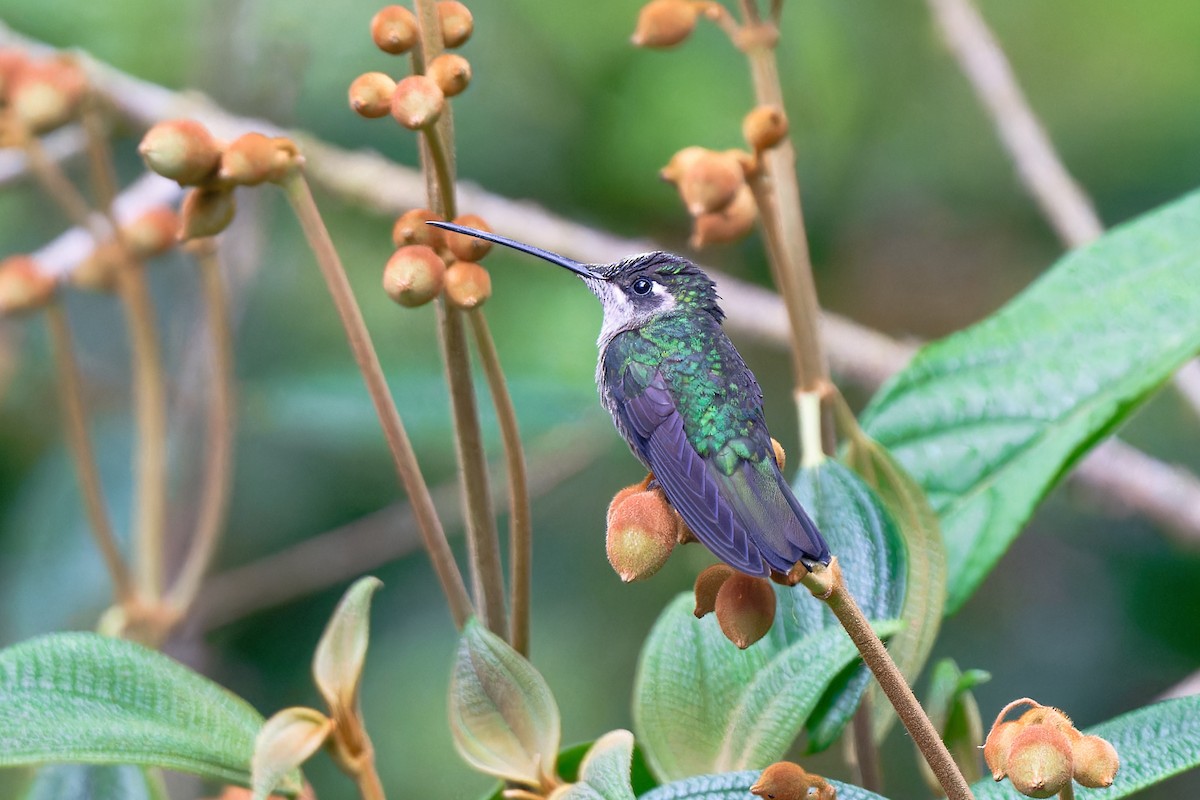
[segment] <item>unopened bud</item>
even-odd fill
[[[771,440],[774,456],[778,467],[781,471],[785,468],[786,458],[786,454],[784,449],[780,442],[772,437]]]
[[[653,48],[667,48],[683,42],[694,31],[698,10],[696,4],[683,0],[653,0],[640,10],[636,28],[631,40],[635,46]]]
[[[50,302],[55,292],[55,280],[39,271],[36,261],[29,255],[15,255],[0,261],[0,315],[13,315],[27,313],[40,309]]]
[[[171,208],[164,206],[158,206],[147,211],[130,223],[122,228],[122,240],[129,247],[131,254],[140,259],[153,258],[166,252],[175,246],[180,222],[178,214]]]
[[[719,562],[708,567],[697,576],[694,585],[694,593],[695,605],[694,614],[697,618],[701,618],[715,610],[717,597],[721,588],[728,579],[734,575],[734,568]]]
[[[390,113],[392,97],[397,83],[389,76],[380,72],[369,72],[358,76],[351,84],[348,91],[349,104],[353,111],[363,117],[372,119],[386,116]]]
[[[710,151],[705,148],[697,146],[690,146],[677,151],[666,165],[660,171],[660,178],[674,184],[678,184],[683,175],[695,160]]]
[[[233,219],[236,209],[232,187],[213,188],[205,187],[198,187],[191,190],[184,199],[181,214],[180,241],[186,241],[216,235],[225,229]]]
[[[372,19],[370,28],[372,39],[378,48],[390,54],[402,54],[413,48],[419,39],[418,26],[414,13],[402,5],[389,5],[378,11]]]
[[[221,159],[222,146],[201,123],[188,119],[179,119],[158,123],[145,134],[138,149],[149,169],[164,177],[174,180],[184,186],[201,184],[215,174]]]
[[[990,770],[995,781],[1000,781],[1005,777],[1008,757],[1014,739],[1023,727],[1015,721],[1002,721],[993,726],[986,738],[983,750],[985,762]]]
[[[284,137],[268,137],[260,133],[253,132],[242,135],[232,142],[222,154],[218,176],[222,180],[236,185],[255,186],[267,181],[276,182],[282,180],[300,161],[298,149],[292,141]]]
[[[658,491],[640,491],[631,494],[612,510],[606,536],[606,549],[609,562],[623,581],[628,582],[645,579],[658,572],[666,562],[676,543],[675,524],[672,512],[664,497]]]
[[[86,79],[82,71],[74,61],[63,59],[54,59],[42,62],[28,63],[13,75],[7,94],[10,113],[31,132],[44,133],[65,124],[76,115],[86,90]]]
[[[760,151],[774,147],[786,137],[789,127],[787,119],[783,109],[776,105],[764,104],[753,109],[743,118],[742,129],[744,139],[753,150]]]
[[[1049,798],[1059,793],[1072,779],[1072,756],[1070,744],[1064,732],[1044,723],[1024,725],[1013,739],[1006,765],[1007,776],[1015,789],[1026,796],[1036,798]]]
[[[464,261],[479,261],[492,249],[492,243],[470,235],[446,231],[444,235],[447,246],[457,259]],[[458,216],[453,220],[455,224],[486,232],[492,232],[491,228],[480,216],[472,214]]]
[[[392,240],[396,247],[401,247],[412,244],[419,244],[426,245],[436,250],[445,246],[443,230],[425,223],[430,220],[441,221],[442,217],[427,209],[410,209],[400,216],[394,224],[392,232]]]
[[[390,109],[392,116],[405,127],[414,130],[422,129],[436,122],[445,105],[445,96],[434,80],[426,75],[411,75],[398,82],[391,98]]]
[[[731,154],[712,151],[705,151],[694,157],[683,171],[677,184],[680,195],[689,213],[696,216],[721,210],[732,202],[738,192],[745,184],[745,176],[738,159]]]
[[[426,74],[435,81],[446,97],[453,97],[464,91],[469,84],[472,75],[470,63],[462,56],[451,53],[443,53],[428,63],[426,70]]]
[[[490,297],[492,292],[490,275],[484,267],[473,261],[456,261],[447,269],[445,281],[445,291],[447,299],[451,304],[461,309],[470,310],[482,306]]]
[[[462,3],[455,0],[445,0],[437,3],[437,8],[444,46],[448,48],[457,48],[464,44],[470,37],[473,31],[473,17],[468,8]]]
[[[610,503],[606,512],[606,527],[611,527],[615,511],[623,504],[626,499],[635,494],[646,491],[646,483],[642,482],[624,487],[616,493]]]
[[[440,294],[445,282],[446,268],[444,262],[433,249],[425,245],[408,245],[400,248],[388,259],[383,276],[383,289],[393,301],[405,307],[416,307],[429,302]]]
[[[775,592],[767,580],[735,572],[720,588],[717,594],[715,609],[718,622],[724,635],[740,649],[745,649],[759,640],[769,631],[774,619],[776,604]]]
[[[758,212],[757,206],[753,194],[748,185],[743,184],[732,201],[723,209],[719,211],[700,215],[694,219],[692,236],[689,240],[690,245],[697,249],[713,244],[718,244],[736,241],[748,234],[753,228]]]
[[[1080,785],[1090,788],[1105,788],[1112,785],[1119,768],[1119,757],[1113,745],[1101,737],[1090,735],[1083,735],[1072,744],[1073,764],[1073,777]]]

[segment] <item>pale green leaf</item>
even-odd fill
[[[293,707],[280,711],[267,720],[256,738],[252,766],[252,782],[253,800],[264,800],[284,782],[295,784],[300,781],[297,769],[323,745],[334,728],[334,721],[313,708]]]
[[[615,730],[599,738],[592,746],[580,764],[578,781],[551,795],[553,800],[631,800],[635,798],[631,783],[631,778],[634,738],[631,732],[624,730]]]
[[[314,681],[335,717],[340,713],[353,711],[357,705],[360,680],[369,640],[369,618],[372,595],[384,584],[375,577],[364,577],[355,582],[346,592],[329,620],[314,654],[313,663]]]

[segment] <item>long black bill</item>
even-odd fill
[[[468,235],[508,247],[540,258],[564,268],[578,275],[590,278],[597,277],[583,264],[558,254],[502,236],[448,222],[429,220],[427,224],[454,232]]]

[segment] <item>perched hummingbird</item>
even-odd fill
[[[830,551],[818,529],[792,493],[779,468],[763,415],[761,388],[720,325],[724,316],[713,283],[704,272],[684,258],[656,250],[608,265],[585,264],[499,235],[434,220],[431,225],[497,243],[544,259],[577,274],[604,306],[596,377],[601,400],[636,457],[651,471],[667,498],[697,538],[724,562],[743,573],[766,578],[772,571],[786,575],[797,562],[829,564]]]

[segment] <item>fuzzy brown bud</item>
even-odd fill
[[[462,3],[455,0],[445,0],[437,3],[437,8],[444,46],[448,48],[457,48],[464,44],[470,37],[473,31],[473,17],[468,8]]]
[[[606,527],[611,527],[615,511],[623,504],[626,499],[635,494],[646,491],[646,486],[643,482],[624,487],[616,493],[610,503],[606,512]]]
[[[993,726],[986,738],[983,750],[985,762],[990,770],[995,781],[1001,781],[1006,774],[1006,766],[1009,752],[1014,738],[1022,729],[1021,725],[1014,721],[1002,721]]]
[[[383,289],[393,301],[405,307],[416,307],[429,302],[440,294],[445,283],[446,269],[444,262],[433,249],[425,245],[408,245],[399,248],[387,261],[383,276]]]
[[[420,208],[409,210],[397,218],[392,230],[392,240],[397,248],[413,244],[426,245],[436,250],[445,246],[443,230],[425,223],[430,220],[441,221],[442,217],[427,209]]]
[[[349,105],[353,111],[362,117],[371,119],[385,117],[390,113],[392,97],[395,91],[396,83],[390,76],[380,72],[370,72],[359,75],[351,84],[348,91]]]
[[[836,800],[836,789],[821,776],[808,772],[798,765],[790,762],[777,762],[764,769],[759,778],[750,788],[750,793],[768,800]]]
[[[122,239],[135,257],[140,259],[153,258],[166,252],[175,246],[180,222],[178,214],[170,208],[163,205],[150,209],[122,228]]]
[[[55,292],[55,280],[40,271],[35,260],[27,255],[15,255],[0,261],[0,315],[12,315],[28,313],[39,309],[49,303]]]
[[[470,64],[466,58],[454,53],[442,53],[427,64],[426,74],[435,81],[446,97],[453,97],[464,91],[469,84],[472,74]]]
[[[412,11],[401,5],[389,5],[377,12],[372,19],[370,27],[372,39],[378,48],[390,54],[402,54],[413,48],[418,41],[419,37],[417,21]]]
[[[712,152],[705,148],[697,146],[690,146],[681,149],[674,154],[666,166],[660,169],[660,179],[677,185],[682,176],[694,161],[705,153]]]
[[[185,241],[216,235],[225,229],[233,219],[236,209],[236,205],[232,188],[220,188],[198,187],[191,190],[185,198],[182,206],[179,239]]]
[[[1006,773],[1014,788],[1020,793],[1032,798],[1049,798],[1059,793],[1065,785],[1072,780],[1072,754],[1070,744],[1065,733],[1049,724],[1038,723],[1024,726],[1013,739],[1006,763]]]
[[[66,59],[52,59],[47,61],[28,63],[13,75],[6,93],[10,111],[17,120],[29,130],[35,133],[44,133],[65,124],[76,115],[86,90],[86,79],[82,71],[74,61]]]
[[[722,563],[710,565],[698,575],[694,584],[694,591],[695,605],[694,614],[697,618],[701,618],[715,610],[717,597],[721,588],[728,579],[734,575],[734,568]]]
[[[179,119],[158,123],[145,134],[138,149],[149,169],[164,177],[174,180],[184,186],[201,184],[215,174],[221,159],[222,146],[201,123],[188,119]]]
[[[656,573],[666,562],[676,543],[675,522],[672,511],[663,496],[658,491],[637,491],[628,496],[612,510],[606,534],[606,549],[609,562],[623,581],[628,582],[645,579]]]
[[[652,0],[640,10],[636,27],[631,39],[634,46],[652,48],[665,48],[674,46],[686,40],[694,30],[698,13],[697,5],[686,0]]]
[[[789,129],[788,121],[782,108],[776,105],[764,104],[753,109],[743,118],[742,131],[744,139],[753,150],[760,151],[774,147],[786,137]]]
[[[298,149],[292,141],[283,137],[268,137],[256,131],[241,136],[229,144],[222,155],[218,175],[221,180],[236,185],[255,186],[267,181],[276,182],[282,180],[300,161]]]
[[[445,96],[433,79],[424,75],[411,75],[398,82],[391,97],[390,110],[392,115],[401,125],[412,130],[418,130],[429,126],[436,122],[445,105]]]
[[[729,152],[704,151],[691,159],[682,173],[677,184],[680,195],[689,213],[696,216],[721,210],[730,204],[745,183],[745,176],[739,160]]]
[[[1072,743],[1073,767],[1073,777],[1080,785],[1090,788],[1105,788],[1112,785],[1119,768],[1119,757],[1113,745],[1101,737],[1090,735],[1083,735]]]
[[[468,310],[477,308],[483,305],[491,295],[491,284],[490,275],[484,267],[472,261],[456,261],[447,269],[445,281],[446,296],[450,303],[459,308]]]
[[[748,234],[753,228],[758,213],[757,204],[748,185],[743,184],[730,204],[720,211],[703,214],[695,218],[689,244],[697,249],[710,245],[736,241]]]
[[[445,236],[446,245],[457,259],[464,261],[479,261],[492,249],[492,243],[467,234],[463,234],[446,231]],[[491,229],[481,216],[472,214],[458,216],[453,220],[455,224],[491,233]]]
[[[759,640],[769,631],[774,619],[776,604],[774,591],[767,580],[735,572],[721,587],[717,594],[715,612],[722,631],[728,639],[740,649],[745,649]]]

